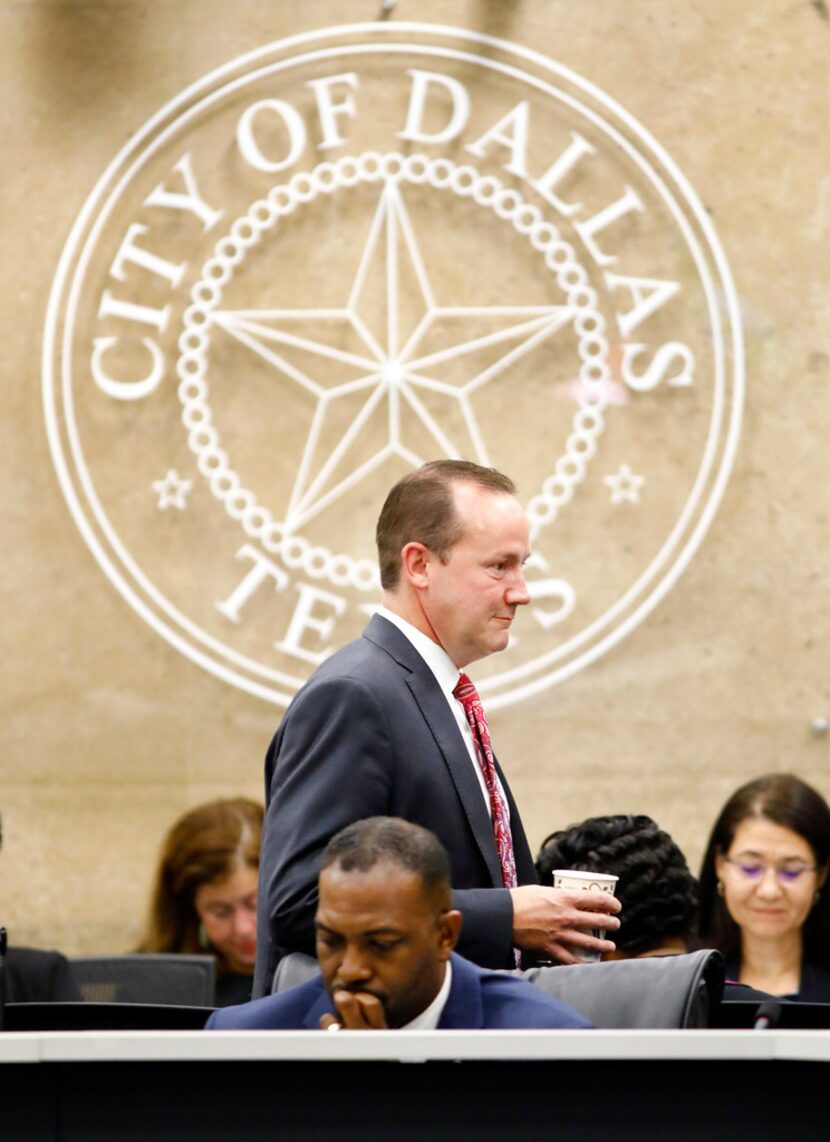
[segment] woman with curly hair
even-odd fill
[[[619,930],[614,934],[615,952],[603,957],[609,959],[683,953],[694,930],[697,906],[696,882],[681,851],[671,838],[650,817],[643,815],[612,815],[591,818],[549,835],[535,860],[541,884],[551,884],[554,868],[610,873],[618,876],[616,895],[622,905]]]

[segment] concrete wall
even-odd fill
[[[433,21],[484,32],[549,55],[616,99],[659,140],[694,187],[717,230],[737,285],[746,338],[747,394],[741,443],[721,507],[692,563],[659,606],[618,645],[561,684],[491,713],[491,731],[535,844],[550,830],[597,812],[634,811],[652,814],[697,862],[712,817],[732,787],[767,770],[792,769],[830,796],[829,738],[811,732],[813,718],[829,715],[830,455],[830,144],[827,133],[829,26],[824,7],[804,0],[701,0],[693,5],[672,0],[400,0],[393,20]],[[0,248],[5,269],[0,287],[4,416],[0,419],[3,628],[0,798],[4,835],[0,866],[0,917],[16,940],[85,953],[126,950],[136,941],[161,833],[184,808],[217,795],[261,795],[262,759],[281,709],[204,671],[151,630],[106,579],[70,516],[47,444],[41,388],[41,347],[50,288],[71,225],[108,162],[160,106],[211,70],[274,39],[319,27],[375,18],[378,5],[337,0],[240,0],[0,1]],[[183,462],[166,405],[150,413],[151,435],[129,437],[132,406],[112,411],[88,398],[85,443],[105,471],[120,472],[113,497],[134,546],[154,569],[194,552],[181,597],[203,593],[206,608],[235,582],[213,574],[210,540],[233,552],[229,520],[208,524],[206,514],[174,530],[174,511],[142,515],[150,468],[142,469],[144,453],[169,434],[169,456]],[[648,435],[648,414],[626,444],[635,469],[656,453],[681,456],[695,419],[665,412]],[[255,408],[246,415],[262,461],[252,477],[262,489],[290,452],[288,421],[261,423]],[[507,443],[499,452],[521,480],[532,475],[520,452],[538,429],[512,419],[505,394],[490,413],[505,416]],[[356,514],[331,523],[338,542],[360,533],[368,544],[377,488]],[[600,593],[607,566],[582,562],[588,592]],[[332,246],[318,272],[336,279],[348,256]],[[643,513],[642,549],[660,538],[659,515]],[[299,247],[285,273],[310,274]],[[620,517],[606,513],[603,524],[617,537]],[[562,562],[567,565],[569,525],[562,523]],[[225,413],[246,422],[231,393]],[[109,261],[89,270],[101,288]],[[125,442],[120,468],[113,439]],[[249,635],[261,635],[264,610]],[[494,274],[501,254],[489,251]]]

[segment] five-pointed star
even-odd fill
[[[391,456],[398,455],[415,468],[436,453],[458,459],[472,451],[480,464],[491,464],[470,398],[481,388],[543,342],[575,316],[572,307],[551,305],[466,307],[438,305],[398,183],[390,177],[381,192],[346,306],[338,309],[221,310],[213,312],[211,320],[315,398],[316,406],[284,522],[286,533],[295,531]],[[326,458],[316,456],[325,422],[338,401],[350,398],[359,405]],[[360,438],[385,401],[385,444],[367,458],[359,452]],[[460,412],[463,427],[455,438],[429,407],[438,398]],[[417,423],[431,443],[432,455],[420,456],[407,440],[405,415]],[[478,322],[478,336],[446,336],[465,322]],[[336,361],[338,372],[352,378],[326,384]],[[306,336],[290,331],[304,325],[318,336]],[[483,368],[480,355],[495,348]],[[344,340],[358,347],[356,352],[343,349]],[[455,384],[447,379],[447,368],[455,374]],[[331,336],[319,335],[321,325]]]
[[[616,474],[604,477],[604,482],[611,490],[611,503],[616,504],[627,501],[636,504],[640,502],[639,490],[645,483],[645,477],[633,473],[627,464],[622,464]]]
[[[182,511],[186,506],[186,498],[192,487],[192,481],[179,478],[177,471],[170,468],[163,479],[154,481],[152,487],[158,498],[157,506],[159,510],[165,510],[169,507],[174,507]]]

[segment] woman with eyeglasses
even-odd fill
[[[726,802],[714,826],[703,861],[700,878],[700,945],[719,948],[727,959],[727,977],[772,995],[809,1002],[830,1002],[830,889],[828,885],[828,863],[830,859],[830,808],[820,794],[794,775],[778,774],[761,777],[739,788]]]

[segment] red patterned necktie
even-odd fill
[[[477,689],[465,673],[461,673],[452,694],[461,702],[471,729],[476,755],[482,771],[490,803],[494,837],[501,867],[504,886],[510,889],[517,886],[516,866],[507,804],[497,779],[489,733],[482,705]]]

